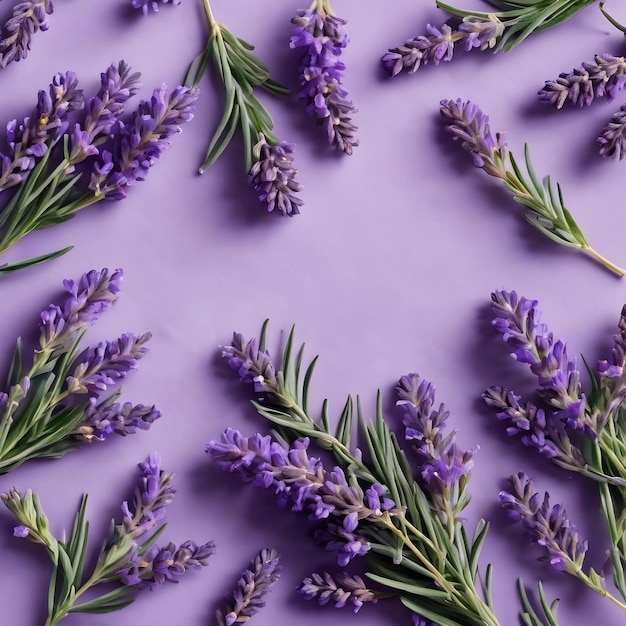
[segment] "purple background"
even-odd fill
[[[151,353],[124,385],[126,399],[159,405],[165,416],[150,432],[73,452],[59,461],[32,462],[0,480],[0,490],[31,488],[39,492],[55,533],[69,526],[81,493],[89,491],[94,549],[136,480],[135,464],[156,449],[177,475],[178,496],[170,509],[168,539],[215,540],[218,550],[208,567],[154,593],[144,593],[132,607],[112,616],[70,616],[67,626],[141,623],[200,625],[213,623],[212,614],[252,556],[263,546],[274,546],[283,554],[284,571],[263,612],[253,619],[260,626],[282,621],[310,626],[340,619],[347,624],[410,624],[406,611],[383,604],[364,608],[358,616],[303,602],[292,590],[307,573],[334,567],[332,555],[316,550],[305,536],[304,520],[276,508],[271,497],[211,467],[202,447],[229,425],[251,434],[267,427],[247,404],[247,395],[218,359],[218,346],[228,342],[233,329],[254,336],[265,317],[271,317],[270,346],[278,344],[279,331],[297,323],[297,337],[321,356],[313,386],[313,407],[327,396],[336,416],[347,393],[360,394],[368,415],[380,387],[389,406],[394,382],[412,370],[435,382],[464,446],[481,445],[472,480],[469,528],[482,516],[493,520],[482,563],[493,562],[495,606],[502,625],[516,623],[515,579],[546,579],[549,595],[562,597],[561,623],[576,626],[593,622],[613,626],[623,622],[621,612],[574,581],[547,571],[496,507],[497,495],[507,474],[524,468],[563,503],[590,543],[589,564],[601,568],[607,546],[595,489],[511,442],[477,398],[485,386],[522,379],[489,325],[488,302],[494,288],[512,289],[540,301],[545,320],[574,353],[583,352],[590,361],[609,355],[626,285],[582,255],[546,242],[519,218],[519,208],[496,182],[474,168],[438,123],[438,102],[443,98],[470,98],[490,114],[493,130],[505,130],[516,155],[529,142],[538,174],[549,173],[563,185],[566,202],[593,246],[617,263],[626,266],[626,216],[622,192],[625,163],[603,162],[593,140],[619,103],[598,103],[590,109],[556,112],[537,103],[535,94],[545,81],[600,53],[624,54],[624,39],[592,6],[558,29],[533,37],[510,54],[460,53],[455,61],[390,81],[380,76],[379,59],[384,51],[447,17],[428,2],[398,0],[391,4],[335,0],[335,11],[348,20],[351,44],[346,51],[347,83],[358,109],[360,145],[350,159],[335,156],[297,103],[264,99],[274,116],[279,137],[297,144],[297,165],[305,188],[303,214],[290,220],[266,214],[246,186],[239,138],[204,177],[195,175],[221,111],[222,93],[206,78],[196,115],[144,182],[132,190],[127,200],[89,208],[71,222],[28,237],[10,256],[15,259],[74,244],[75,250],[61,259],[3,280],[0,295],[2,369],[18,335],[32,336],[40,311],[59,295],[62,280],[92,268],[123,267],[126,274],[121,302],[88,333],[93,342],[126,332],[152,330]],[[0,123],[30,111],[37,93],[57,71],[75,70],[88,94],[96,91],[99,73],[122,57],[143,74],[143,98],[163,81],[174,87],[203,44],[206,31],[198,0],[189,0],[144,19],[127,11],[130,0],[64,1],[58,3],[49,32],[37,35],[30,58],[0,72]],[[13,538],[11,516],[0,510],[0,580],[3,625],[28,626],[43,623],[49,564],[41,549]],[[288,47],[290,20],[299,3],[214,0],[215,15],[236,34],[253,42],[279,80],[295,86],[296,61]],[[618,18],[626,19],[626,11],[609,3]]]

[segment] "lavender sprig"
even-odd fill
[[[133,73],[126,62],[122,61],[101,74],[101,86],[98,94],[88,101],[84,123],[77,123],[60,137],[58,133],[46,133],[38,144],[44,146],[37,154],[41,157],[37,165],[31,168],[21,181],[15,194],[0,213],[0,255],[6,252],[29,233],[70,219],[79,211],[105,199],[122,199],[126,197],[128,187],[145,179],[150,169],[170,143],[170,138],[181,131],[181,125],[192,119],[197,90],[178,87],[169,93],[165,84],[155,90],[150,100],[141,102],[129,122],[122,119],[126,102],[138,91],[139,74]],[[71,248],[67,248],[61,251],[14,264],[0,267],[0,272],[6,273],[59,256]],[[89,181],[88,188],[80,188],[79,182],[86,172]],[[63,143],[62,149],[53,149],[57,143]]]
[[[299,11],[292,21],[296,26],[289,46],[301,53],[301,59],[299,69],[300,95],[307,103],[307,113],[317,119],[319,125],[324,127],[329,143],[347,154],[352,154],[353,148],[359,144],[354,136],[357,128],[352,121],[352,115],[357,111],[343,84],[345,66],[340,60],[341,53],[348,43],[348,38],[344,30],[345,20],[334,15],[329,0],[313,0],[309,9]]]
[[[617,161],[623,159],[626,154],[626,105],[622,105],[619,111],[614,114],[608,124],[603,130],[597,141],[600,146],[600,156],[608,158],[612,158]]]
[[[85,574],[84,566],[89,546],[89,523],[85,518],[87,495],[83,495],[69,538],[59,540],[50,533],[48,520],[37,495],[28,490],[22,495],[15,488],[0,495],[4,504],[13,514],[18,522],[14,532],[15,536],[28,539],[45,547],[53,566],[48,601],[48,617],[44,626],[55,626],[71,613],[102,613],[120,610],[132,603],[138,591],[145,589],[155,590],[168,581],[176,582],[186,571],[207,565],[208,558],[214,553],[214,542],[198,545],[192,541],[185,541],[178,547],[170,543],[161,548],[155,543],[165,529],[165,524],[157,524],[164,516],[166,506],[171,502],[175,491],[171,485],[173,474],[161,469],[161,459],[155,453],[145,462],[140,464],[141,476],[137,486],[134,504],[130,506],[125,501],[122,507],[124,518],[121,524],[114,521],[90,574]],[[89,591],[91,599],[82,601],[82,596]]]
[[[121,270],[110,272],[106,268],[99,272],[94,270],[83,275],[78,282],[65,281],[65,294],[59,303],[51,305],[41,313],[39,347],[34,350],[30,367],[23,367],[23,350],[19,338],[6,382],[7,393],[0,393],[0,474],[8,473],[31,458],[59,457],[85,443],[104,441],[112,434],[126,435],[149,428],[161,415],[156,407],[115,402],[121,393],[109,389],[130,372],[147,351],[144,345],[150,337],[149,333],[137,338],[127,333],[116,341],[103,343],[94,349],[87,349],[80,355],[79,348],[86,329],[117,301],[123,274]]]
[[[232,598],[223,609],[218,609],[216,613],[216,619],[218,626],[230,626],[245,623],[265,606],[265,597],[273,585],[279,579],[281,568],[279,554],[273,549],[264,548],[251,562],[249,569],[245,570],[232,593]]]
[[[244,145],[245,167],[249,184],[257,193],[261,202],[266,204],[269,213],[276,209],[283,215],[293,216],[299,213],[299,208],[303,203],[298,194],[303,187],[296,181],[297,171],[292,165],[294,146],[278,139],[273,132],[274,125],[271,116],[255,96],[255,89],[261,89],[275,96],[284,96],[290,93],[288,89],[271,79],[269,68],[252,53],[254,46],[232,34],[226,27],[215,20],[208,0],[203,0],[209,31],[206,47],[189,66],[184,85],[197,88],[212,62],[216,65],[225,90],[226,97],[223,116],[210,142],[205,160],[199,170],[200,174],[204,173],[219,157],[229,144],[238,127],[241,131]]]
[[[308,391],[316,359],[304,368],[303,348],[295,349],[292,329],[278,367],[265,347],[265,325],[259,341],[247,341],[236,332],[230,345],[221,350],[229,365],[255,392],[253,404],[259,414],[275,427],[271,434],[248,437],[228,428],[219,440],[210,441],[206,449],[218,465],[241,476],[244,481],[274,491],[280,505],[305,514],[313,524],[312,537],[325,550],[334,552],[340,568],[359,557],[368,578],[382,588],[382,592],[368,590],[362,580],[349,573],[314,575],[300,587],[305,597],[332,600],[340,606],[348,601],[358,609],[364,603],[396,595],[419,619],[456,626],[496,626],[498,622],[491,607],[489,592],[490,568],[486,577],[483,596],[475,583],[478,572],[477,556],[487,533],[487,524],[481,521],[471,540],[466,532],[463,520],[456,514],[470,501],[466,489],[472,457],[457,453],[450,436],[438,439],[434,430],[442,421],[431,413],[429,398],[418,399],[420,386],[416,374],[403,377],[398,385],[402,411],[412,417],[406,432],[419,434],[432,445],[432,454],[426,454],[427,446],[414,457],[414,470],[385,422],[380,393],[374,423],[368,423],[357,400],[356,415],[368,453],[364,454],[353,442],[354,401],[348,398],[336,427],[331,429],[326,402],[319,419],[314,419],[308,409]],[[315,444],[332,453],[335,461],[330,463],[308,451]],[[414,437],[409,441],[420,446],[420,438]]]
[[[606,588],[604,575],[591,568],[586,573],[583,568],[589,542],[581,539],[576,528],[568,517],[563,504],[551,505],[548,492],[543,493],[543,499],[526,473],[521,472],[510,476],[511,491],[502,491],[499,496],[501,504],[513,521],[520,522],[529,535],[532,543],[537,544],[546,552],[543,558],[558,572],[564,572],[576,578],[600,595],[605,597],[625,611],[626,604],[611,594]]]
[[[49,30],[48,15],[53,14],[53,5],[52,0],[28,0],[15,5],[13,9],[13,15],[5,24],[2,30],[2,38],[0,42],[0,67],[4,68],[13,61],[18,62],[27,57],[32,45],[32,38],[36,32]]]
[[[527,210],[522,214],[528,223],[550,239],[558,244],[580,250],[620,277],[626,275],[626,271],[605,258],[590,246],[573,217],[564,204],[560,185],[556,184],[556,192],[548,175],[540,181],[534,171],[530,158],[530,151],[526,143],[524,153],[527,176],[523,174],[520,165],[508,149],[503,134],[492,135],[488,117],[473,102],[459,100],[445,100],[441,102],[440,112],[446,128],[471,156],[475,166],[482,169],[491,176],[500,179],[506,188],[513,194],[514,200],[523,205]]]
[[[626,499],[626,431],[624,427],[624,403],[626,396],[626,306],[621,314],[611,358],[599,361],[595,368],[587,366],[592,388],[585,392],[573,358],[568,357],[565,344],[555,338],[546,325],[539,320],[538,302],[519,296],[514,292],[498,291],[491,295],[495,317],[493,324],[510,348],[514,359],[529,366],[537,381],[536,400],[525,403],[513,392],[494,386],[483,394],[486,403],[498,410],[498,417],[510,423],[509,435],[521,435],[522,443],[535,449],[569,471],[575,471],[595,481],[600,491],[601,506],[612,547],[608,552],[613,569],[613,582],[626,603],[626,579],[624,567],[626,560],[626,520],[623,515]]]

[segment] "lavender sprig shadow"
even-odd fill
[[[545,236],[560,245],[580,250],[618,276],[623,277],[626,271],[610,261],[590,246],[574,218],[565,205],[560,185],[556,184],[556,191],[549,176],[539,180],[532,166],[529,147],[525,144],[524,155],[525,174],[518,162],[508,149],[503,133],[496,133],[495,138],[491,132],[488,116],[473,102],[459,100],[443,100],[439,109],[447,131],[451,133],[454,139],[471,155],[474,165],[489,175],[502,181],[506,189],[512,192],[514,200],[527,208],[523,215],[527,222]]]
[[[607,552],[612,568],[613,583],[626,603],[626,433],[624,403],[626,396],[626,305],[620,318],[611,360],[600,360],[594,368],[585,363],[591,382],[589,391],[584,390],[575,357],[569,355],[566,344],[556,339],[546,324],[539,320],[538,301],[519,296],[516,292],[497,291],[492,294],[494,316],[493,325],[508,345],[514,359],[529,366],[537,381],[535,397],[526,401],[512,391],[494,385],[482,394],[486,404],[496,410],[498,419],[506,423],[508,435],[518,437],[525,446],[533,448],[566,470],[576,472],[596,482],[600,493],[601,508],[611,543]],[[503,497],[503,502],[534,534],[535,541],[552,551],[550,560],[554,568],[574,575],[599,594],[605,596],[626,610],[626,605],[607,592],[604,572],[582,572],[581,552],[570,551],[566,541],[577,542],[574,526],[566,519],[562,507],[550,507],[546,495],[542,502],[534,487],[524,474],[513,478],[513,491]],[[549,530],[555,532],[556,543],[548,543]],[[544,525],[549,521],[551,525],[549,529]]]
[[[427,24],[427,35],[421,35],[408,40],[402,45],[390,49],[382,58],[383,65],[391,76],[404,72],[415,73],[421,66],[431,63],[435,65],[452,60],[456,44],[462,44],[467,52],[477,49],[507,52],[523,42],[529,36],[556,26],[568,20],[596,0],[539,0],[527,1],[505,0],[486,0],[497,10],[489,12],[474,11],[457,8],[440,0],[435,5],[456,17],[463,19],[458,28],[448,24],[444,24],[438,28]]]
[[[87,272],[76,282],[69,280],[64,281],[65,292],[58,305],[51,305],[41,313],[39,328],[39,346],[33,351],[31,365],[26,365],[20,338],[17,342],[6,384],[7,393],[0,392],[0,475],[10,472],[26,461],[36,458],[57,458],[82,445],[106,441],[113,433],[125,436],[148,428],[162,415],[156,407],[117,402],[121,392],[110,390],[134,370],[147,352],[146,344],[151,336],[148,332],[138,336],[128,333],[113,341],[101,342],[94,347],[82,349],[81,342],[86,330],[117,301],[123,275],[122,270],[104,270]]]
[[[179,546],[169,543],[162,547],[156,543],[167,526],[161,522],[174,496],[173,474],[161,468],[160,458],[154,453],[147,461],[139,464],[141,474],[132,502],[124,501],[121,507],[123,515],[122,522],[112,521],[108,535],[103,543],[92,571],[88,574],[85,569],[89,546],[89,523],[85,517],[88,495],[83,495],[68,539],[58,539],[50,533],[48,519],[41,505],[38,495],[29,490],[22,494],[14,488],[0,495],[1,500],[20,524],[14,528],[14,535],[44,546],[53,565],[48,592],[48,616],[44,626],[55,626],[71,613],[98,614],[121,610],[133,602],[138,592],[157,589],[167,582],[177,582],[188,570],[207,565],[208,558],[214,553],[214,542],[199,545],[192,541],[185,541]],[[85,593],[90,593],[90,600],[81,599]]]
[[[434,386],[413,373],[401,379],[396,390],[414,469],[385,420],[379,392],[375,420],[369,423],[359,402],[348,398],[336,427],[331,427],[327,402],[323,403],[320,419],[314,419],[308,409],[308,391],[316,360],[304,366],[304,346],[296,350],[291,329],[279,367],[275,365],[265,346],[265,324],[258,343],[234,333],[232,344],[223,349],[223,355],[245,383],[252,383],[255,393],[254,408],[275,428],[270,435],[247,437],[232,429],[227,429],[220,440],[208,443],[207,451],[223,469],[239,473],[245,482],[275,490],[280,505],[306,513],[314,524],[313,538],[325,549],[335,553],[339,567],[346,567],[354,558],[365,557],[366,575],[378,589],[368,589],[363,580],[343,571],[336,574],[314,574],[303,582],[299,591],[306,598],[360,609],[364,603],[397,596],[412,613],[417,623],[434,623],[449,626],[498,625],[490,597],[491,566],[487,566],[483,577],[479,574],[478,557],[489,526],[482,520],[470,536],[461,514],[471,498],[467,489],[475,450],[461,451],[454,441],[454,432],[442,434],[448,411],[434,408]],[[332,469],[308,451],[313,443],[332,454],[336,464]],[[368,447],[365,454],[355,445],[355,420]]]
[[[266,204],[269,213],[276,209],[281,215],[290,216],[298,214],[303,202],[298,195],[302,188],[301,184],[296,180],[297,172],[293,166],[294,145],[279,140],[273,133],[274,124],[270,114],[256,98],[255,89],[262,89],[273,96],[287,96],[291,91],[271,78],[269,68],[252,53],[254,46],[231,33],[224,25],[217,22],[213,15],[209,0],[203,0],[204,11],[208,22],[209,34],[205,49],[190,63],[184,83],[188,87],[198,87],[212,62],[216,67],[225,90],[224,112],[209,145],[205,160],[198,171],[202,175],[219,157],[230,143],[237,129],[241,131],[244,147],[245,170],[250,185],[257,193],[260,201]]]

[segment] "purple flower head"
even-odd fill
[[[575,526],[571,523],[562,505],[550,506],[549,493],[544,493],[543,499],[526,473],[520,472],[510,477],[512,488],[510,492],[504,491],[500,492],[500,502],[512,520],[520,522],[529,534],[532,542],[544,548],[546,554],[545,558],[555,570],[574,573],[582,567],[587,549],[587,541],[582,541]]]
[[[141,101],[128,126],[116,120],[113,132],[114,140],[114,147],[112,152],[103,153],[102,160],[94,166],[89,187],[93,191],[110,199],[121,199],[125,197],[127,187],[137,181],[143,181],[156,161],[170,144],[170,139],[173,135],[181,132],[181,125],[193,119],[194,103],[198,96],[198,90],[178,87],[168,95],[166,84],[153,91],[151,101]]]
[[[154,544],[146,554],[141,555],[137,551],[132,555],[128,564],[116,574],[125,585],[135,587],[140,590],[144,589],[155,590],[167,582],[176,582],[189,569],[207,565],[208,558],[214,553],[215,547],[212,541],[198,547],[194,542],[187,541],[177,547],[172,542],[163,547]]]
[[[229,367],[239,374],[242,383],[254,383],[254,390],[258,393],[268,393],[278,395],[278,387],[275,368],[270,354],[265,350],[261,351],[257,347],[257,342],[254,338],[246,342],[241,334],[234,332],[231,345],[222,348],[222,357],[227,358]]]
[[[281,214],[290,216],[298,214],[303,202],[297,195],[302,189],[302,185],[296,180],[297,170],[293,168],[293,161],[294,145],[283,142],[275,145],[269,144],[263,134],[259,132],[258,141],[253,150],[253,164],[248,175],[249,184],[257,193],[260,201],[266,203],[269,212],[277,209]]]
[[[569,73],[561,73],[558,79],[546,81],[545,86],[538,92],[539,98],[542,102],[553,105],[558,109],[562,108],[567,101],[581,107],[588,106],[597,98],[605,97],[609,100],[613,100],[626,84],[626,59],[622,57],[616,57],[609,54],[596,55],[593,62],[586,62]]]
[[[344,567],[354,558],[366,555],[371,550],[371,545],[367,538],[357,531],[358,523],[358,517],[352,514],[345,517],[342,523],[337,523],[328,519],[322,521],[312,530],[312,537],[315,542],[324,549],[335,553],[339,566]]]
[[[31,47],[33,37],[36,32],[49,30],[48,15],[53,13],[52,0],[35,0],[18,3],[14,6],[12,16],[4,25],[0,45],[0,67],[5,67],[12,61],[17,62],[27,57]]]
[[[97,440],[103,441],[113,433],[125,436],[134,433],[138,430],[148,430],[154,421],[161,417],[161,412],[153,406],[133,405],[129,402],[121,404],[108,399],[100,404],[96,404],[96,398],[91,398],[89,406],[76,430],[76,434],[88,441]]]
[[[500,37],[504,34],[505,26],[494,13],[487,18],[472,16],[465,17],[458,30],[465,35],[465,47],[466,51],[470,51],[475,48],[482,50],[495,47]]]
[[[339,59],[348,42],[348,38],[344,30],[345,20],[324,12],[320,13],[312,9],[298,11],[297,17],[291,21],[296,25],[290,43],[290,47],[299,51],[301,58],[298,72],[300,80],[300,97],[307,102],[306,110],[325,128],[329,143],[334,145],[347,154],[351,154],[358,142],[354,137],[357,128],[352,122],[352,116],[356,110],[343,85],[345,66]]]
[[[263,549],[251,562],[249,568],[242,575],[232,593],[232,597],[225,608],[216,612],[217,626],[229,626],[246,622],[251,617],[260,611],[265,605],[264,599],[274,583],[279,579],[281,568],[278,553],[272,549]]]
[[[337,572],[334,576],[327,572],[321,574],[315,573],[304,579],[298,588],[298,593],[306,600],[316,599],[321,606],[330,602],[334,603],[336,608],[341,608],[349,604],[353,605],[356,614],[365,603],[375,603],[379,600],[376,592],[368,588],[362,578],[357,575],[352,575],[347,572]]]
[[[617,161],[623,159],[626,153],[626,105],[622,105],[619,110],[612,116],[611,120],[603,130],[597,141],[600,146],[600,156],[607,158],[611,158]],[[624,78],[626,82],[626,75]]]
[[[471,154],[474,165],[492,176],[504,179],[507,174],[502,164],[507,159],[508,151],[503,133],[496,133],[495,138],[492,134],[489,123],[489,117],[476,105],[469,101],[465,102],[458,98],[456,101],[448,100],[442,100],[440,104],[440,114],[446,126],[446,130],[452,134],[455,141],[459,141],[464,149]]]
[[[129,371],[137,368],[138,361],[149,351],[144,345],[151,337],[151,333],[146,333],[140,336],[136,336],[130,333],[126,333],[114,341],[101,342],[94,348],[90,348],[78,358],[72,374],[66,381],[68,394],[88,394],[92,397],[98,397],[107,390],[109,386],[116,384],[120,380],[125,378]]]
[[[428,620],[420,615],[414,613],[412,616],[413,622],[413,626],[436,626],[434,623],[429,620]]]
[[[78,79],[73,72],[55,74],[47,92],[43,90],[39,91],[37,104],[31,115],[20,122],[15,119],[8,123],[6,135],[10,150],[7,155],[0,154],[0,192],[22,182],[34,167],[37,160],[43,157],[51,146],[57,142],[68,128],[67,116],[69,112],[83,108],[83,97],[82,90],[78,89]]]
[[[495,317],[491,324],[502,334],[504,340],[513,350],[512,357],[522,363],[529,364],[532,372],[536,375],[541,396],[553,407],[561,411],[560,417],[572,428],[584,431],[587,436],[594,436],[594,431],[585,414],[586,400],[581,388],[580,377],[575,358],[568,355],[566,345],[560,341],[556,341],[546,325],[539,321],[538,305],[537,301],[519,297],[516,292],[497,291],[492,294],[492,307]]]
[[[14,527],[13,534],[16,537],[21,538],[25,538],[29,536],[30,532],[28,528],[26,526],[22,525],[17,525],[19,526]]]
[[[530,403],[522,403],[519,396],[510,391],[497,387],[491,387],[481,395],[487,405],[498,410],[497,418],[509,424],[506,430],[509,436],[519,435],[523,445],[536,449],[547,458],[555,459],[566,466],[583,468],[586,464],[582,451],[576,443],[572,441],[566,429],[565,424],[556,411],[540,408]]]
[[[141,9],[144,15],[147,15],[151,12],[157,13],[159,10],[159,0],[132,0],[132,7],[136,9]],[[170,3],[176,6],[180,4],[181,0],[160,0],[161,3],[164,4]]]
[[[125,533],[131,536],[135,539],[153,530],[157,523],[165,516],[166,506],[170,504],[176,491],[172,485],[174,474],[165,470],[161,469],[161,460],[154,452],[146,462],[140,463],[141,476],[136,488],[134,500],[130,503],[126,501],[121,505],[124,516],[122,524]]]

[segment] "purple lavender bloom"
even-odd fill
[[[357,129],[352,122],[352,115],[356,110],[343,85],[345,66],[339,59],[349,40],[343,28],[347,21],[336,16],[314,9],[298,10],[298,16],[291,21],[296,25],[290,44],[291,49],[299,49],[302,55],[298,72],[300,77],[300,97],[307,101],[306,111],[312,116],[325,128],[329,142],[347,154],[351,154],[358,141],[353,137]]]
[[[492,293],[492,308],[496,316],[491,324],[502,334],[504,340],[513,350],[512,357],[522,363],[529,364],[531,370],[537,377],[540,394],[551,406],[562,411],[561,416],[571,428],[582,430],[589,436],[594,436],[594,432],[585,414],[586,399],[581,387],[580,374],[576,367],[576,358],[568,356],[566,346],[563,342],[556,340],[545,324],[539,322],[538,305],[537,301],[519,297],[515,291],[507,292],[502,290]]]
[[[414,613],[412,614],[413,626],[438,626],[420,615]]]
[[[127,566],[115,573],[125,585],[134,587],[140,590],[146,589],[153,590],[157,589],[167,582],[176,582],[186,571],[207,565],[208,558],[215,553],[214,541],[199,546],[189,540],[177,547],[172,542],[163,547],[156,545],[152,546],[146,554],[140,554],[136,552],[131,556]]]
[[[568,101],[581,107],[588,106],[597,98],[605,97],[609,100],[613,100],[626,84],[626,59],[608,54],[594,56],[594,62],[584,62],[581,67],[573,70],[569,73],[561,73],[558,79],[547,81],[544,87],[538,92],[539,98],[544,103],[551,104],[559,110]]]
[[[141,9],[144,15],[148,15],[150,12],[157,13],[159,10],[159,0],[132,0],[132,7],[136,9]],[[170,3],[176,6],[180,4],[181,0],[160,0],[161,3],[164,4]]]
[[[464,102],[460,98],[455,101],[443,99],[440,104],[440,114],[446,125],[446,130],[453,135],[454,140],[459,141],[464,149],[471,154],[475,166],[482,169],[488,174],[497,178],[506,179],[506,170],[503,164],[507,160],[508,152],[506,142],[502,133],[496,133],[495,138],[491,133],[488,116],[476,105],[469,101]]]
[[[600,146],[600,156],[607,158],[611,158],[617,161],[623,159],[626,153],[626,105],[622,105],[619,110],[612,117],[610,122],[603,130],[597,141]],[[626,82],[626,76],[624,78]]]
[[[83,93],[78,87],[78,77],[72,72],[55,74],[47,92],[43,90],[39,91],[37,104],[31,115],[20,122],[16,119],[8,123],[6,134],[9,150],[7,154],[0,154],[0,192],[21,183],[35,166],[36,161],[44,156],[49,149],[61,138],[68,128],[67,116],[71,112],[83,108]]]
[[[216,618],[218,626],[229,626],[246,622],[266,605],[264,599],[272,586],[279,578],[282,567],[279,562],[279,555],[274,549],[264,549],[250,562],[250,568],[243,573],[232,593],[232,599],[228,603],[225,609],[216,611]]]
[[[511,492],[504,491],[500,492],[500,503],[513,521],[520,522],[528,532],[532,541],[545,549],[547,555],[541,560],[547,560],[555,570],[572,574],[578,572],[582,567],[587,549],[587,541],[582,541],[575,526],[571,523],[562,504],[551,506],[547,491],[542,498],[533,483],[525,473],[520,472],[510,477],[512,488]]]
[[[171,484],[175,475],[161,468],[161,461],[158,455],[153,453],[146,462],[140,463],[141,476],[135,491],[135,498],[130,504],[126,501],[121,505],[124,516],[122,524],[125,532],[135,539],[152,530],[165,515],[166,511],[166,506],[170,504],[176,491]]]
[[[22,525],[18,525],[14,527],[13,534],[16,537],[21,538],[25,538],[29,536],[30,532],[28,528],[26,526]]]
[[[255,391],[259,393],[269,393],[278,396],[278,387],[275,368],[268,350],[258,350],[256,340],[252,339],[246,342],[240,333],[234,333],[231,345],[222,348],[222,357],[227,358],[229,367],[238,373],[243,383],[253,383]]]
[[[339,566],[344,567],[354,558],[364,556],[370,551],[371,547],[369,540],[357,531],[358,523],[358,519],[354,515],[345,517],[341,523],[337,523],[328,519],[322,520],[318,526],[313,529],[312,533],[312,537],[315,542],[324,549],[335,553],[337,558],[337,562]]]
[[[248,175],[249,185],[258,193],[259,201],[267,203],[269,213],[276,208],[283,215],[293,216],[300,213],[299,208],[304,203],[297,195],[302,189],[302,185],[296,180],[297,172],[293,167],[293,159],[294,145],[283,142],[275,145],[269,144],[263,134],[259,132],[258,141],[253,150],[253,164]]]
[[[251,438],[244,437],[239,431],[230,428],[225,430],[220,441],[212,441],[207,444],[206,450],[222,469],[238,472],[244,481],[266,488],[273,488],[282,506],[291,505],[292,510],[306,512],[312,520],[326,519],[330,516],[350,519],[347,523],[353,531],[356,527],[355,522],[365,519],[375,521],[396,505],[391,499],[377,497],[374,502],[378,508],[373,509],[368,505],[372,500],[372,494],[365,495],[353,474],[347,477],[340,467],[334,467],[332,471],[327,471],[320,459],[308,456],[309,439],[297,439],[289,449],[270,437],[258,434]],[[381,495],[387,493],[387,489],[377,485],[376,489]]]
[[[52,0],[37,0],[22,2],[14,6],[12,16],[5,24],[3,28],[3,37],[0,43],[0,67],[5,67],[12,61],[18,62],[26,58],[31,48],[32,38],[36,32],[49,30],[48,15],[53,13],[53,7]]]
[[[112,152],[103,151],[100,162],[95,165],[89,188],[99,195],[103,195],[110,199],[123,199],[126,195],[126,188],[138,181],[143,181],[156,161],[170,144],[170,139],[173,135],[181,132],[181,125],[193,119],[194,103],[198,96],[198,90],[179,86],[168,96],[167,87],[164,83],[159,89],[154,90],[151,101],[141,101],[128,126],[116,121],[114,133],[114,147]]]
[[[455,43],[463,42],[466,52],[478,48],[482,50],[495,47],[504,32],[505,26],[494,14],[488,18],[472,16],[467,18],[460,24],[458,29],[454,30],[449,24],[443,24],[439,29],[428,23],[426,27],[427,34],[406,41],[403,45],[390,49],[382,58],[383,65],[387,72],[393,77],[404,71],[414,73],[423,65],[430,63],[437,65],[442,61],[447,62],[453,59]]]
[[[378,599],[377,593],[367,587],[364,581],[360,576],[338,571],[334,576],[327,572],[321,574],[315,573],[304,579],[298,588],[298,593],[306,600],[316,599],[321,606],[333,601],[336,608],[342,608],[349,603],[354,606],[354,610],[356,614],[365,603],[377,603]]]
[[[579,447],[570,437],[563,422],[554,411],[547,410],[538,407],[531,403],[522,403],[520,397],[513,392],[494,386],[483,392],[482,397],[487,405],[498,410],[496,417],[500,420],[509,422],[506,432],[510,436],[519,436],[524,445],[535,449],[548,458],[553,459],[562,466],[572,468],[584,468],[586,464],[583,454]]]
[[[126,333],[114,341],[101,342],[94,348],[88,349],[77,361],[72,374],[66,381],[68,394],[88,394],[92,397],[98,397],[107,390],[109,386],[113,385],[121,379],[125,378],[129,371],[137,368],[138,361],[149,351],[144,345],[151,337],[151,333],[145,333],[139,337],[131,333]]]
[[[437,410],[433,410],[435,391],[434,385],[422,379],[415,372],[401,378],[395,391],[399,399],[396,403],[403,411],[403,421],[406,439],[412,442],[420,464],[419,472],[422,485],[431,497],[434,506],[441,512],[447,512],[452,492],[461,479],[468,476],[473,466],[473,456],[479,449],[463,451],[454,442],[456,431],[452,430],[445,438],[442,431],[449,414],[442,403]]]
[[[124,436],[134,433],[138,430],[148,430],[154,421],[161,417],[161,412],[153,406],[133,405],[129,402],[123,404],[112,402],[110,398],[98,405],[95,398],[91,398],[89,406],[76,430],[76,434],[88,441],[96,440],[103,441],[114,433]]]

